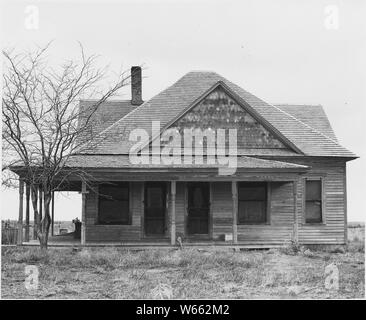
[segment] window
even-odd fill
[[[109,184],[103,184],[99,185],[99,205],[98,220],[99,224],[130,224],[130,220],[129,197],[129,183],[111,183]]]
[[[243,182],[238,184],[238,224],[261,224],[267,222],[267,184],[264,182]]]
[[[306,180],[305,191],[305,223],[322,223],[322,182],[319,178],[319,180]]]

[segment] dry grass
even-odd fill
[[[224,298],[364,298],[364,253],[359,251],[343,253],[316,252],[306,253],[302,252],[292,255],[286,254],[279,250],[232,252],[228,250],[212,251],[199,251],[195,249],[174,250],[152,249],[135,252],[119,248],[97,248],[74,251],[70,248],[51,248],[45,254],[37,248],[2,247],[2,298],[73,299],[90,298],[114,299],[125,298],[131,299],[156,298],[157,286],[171,288],[170,298],[205,298],[209,299]],[[340,289],[337,293],[326,290],[324,286],[324,267],[331,263],[336,263],[340,272]],[[25,290],[25,265],[37,265],[39,272],[39,289],[33,292]]]
[[[364,252],[365,248],[365,227],[364,223],[351,223],[348,227],[348,232],[349,250],[353,252]]]

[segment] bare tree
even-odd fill
[[[14,53],[13,49],[3,51],[4,60],[3,89],[2,106],[3,170],[10,169],[17,172],[22,180],[30,186],[31,199],[36,218],[35,229],[41,248],[47,248],[49,230],[51,221],[50,212],[50,204],[53,191],[58,189],[65,181],[69,175],[78,175],[80,179],[89,180],[88,174],[80,169],[71,169],[66,167],[68,158],[77,151],[86,143],[90,144],[95,134],[93,130],[93,116],[103,102],[116,94],[118,90],[130,83],[130,74],[126,71],[119,73],[114,80],[107,78],[107,68],[96,68],[96,55],[87,56],[80,44],[80,61],[67,61],[56,68],[52,68],[47,62],[46,53],[51,45],[49,44],[32,52]],[[97,98],[88,108],[79,108],[78,103],[81,98],[85,99],[90,97]],[[42,217],[37,208],[38,190],[42,190],[44,203]],[[12,176],[3,174],[6,185],[12,185]]]

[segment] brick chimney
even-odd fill
[[[141,67],[137,66],[132,66],[131,69],[131,104],[134,105],[138,106],[142,104],[143,103],[142,96],[142,72]]]

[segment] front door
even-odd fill
[[[188,183],[187,187],[188,189],[188,212],[187,231],[189,235],[199,234],[201,235],[205,235],[209,233],[209,220],[210,202],[210,198],[209,183],[205,182],[197,182],[193,183]]]
[[[146,182],[145,185],[144,213],[144,230],[146,236],[163,236],[165,233],[166,200],[166,182]]]

